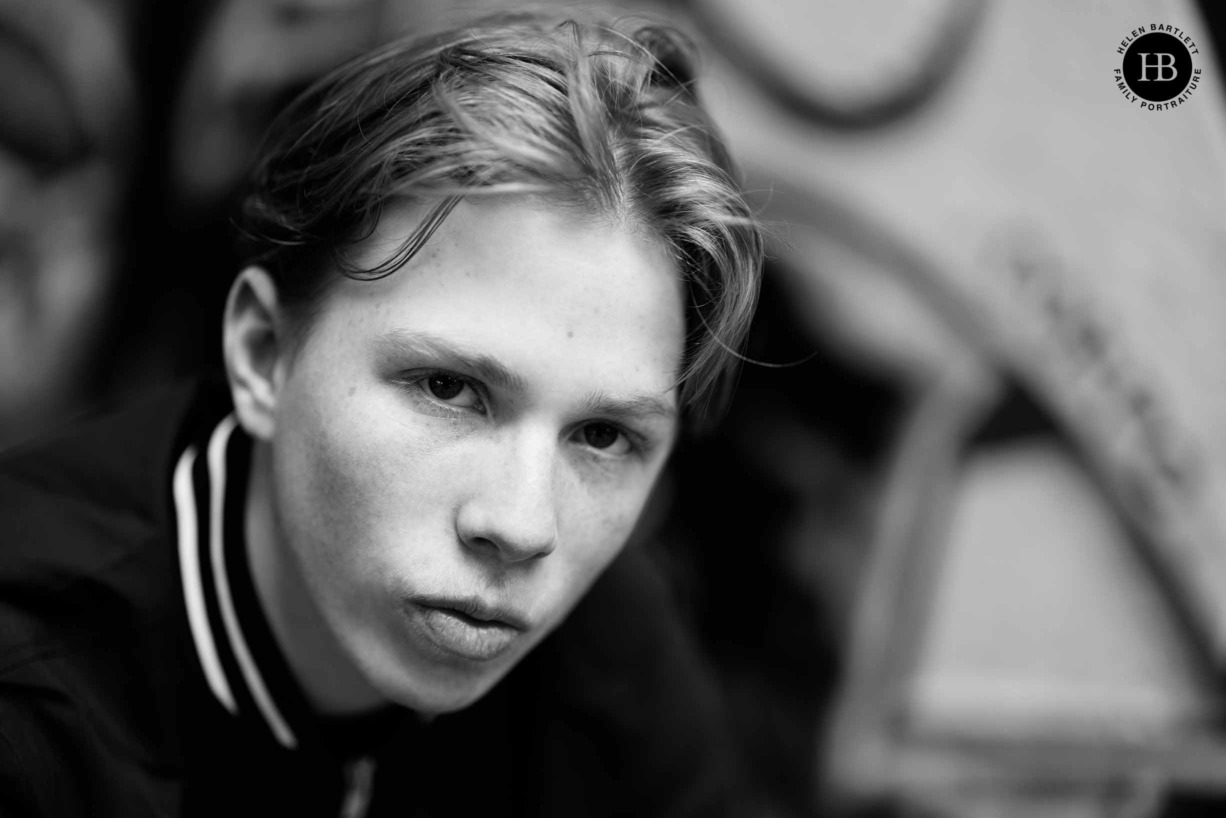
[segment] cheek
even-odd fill
[[[277,438],[273,447],[279,492],[288,537],[305,559],[326,563],[329,570],[352,573],[356,557],[377,545],[376,533],[388,525],[381,515],[386,504],[379,494],[388,490],[390,450],[378,440],[373,426],[349,397],[347,386],[335,392],[288,393],[278,413]]]
[[[599,483],[585,487],[571,497],[571,512],[567,515],[563,541],[571,547],[564,547],[554,554],[566,560],[566,588],[563,594],[572,605],[590,586],[601,572],[615,559],[627,542],[645,505],[651,483],[645,481],[629,487],[617,487]]]
[[[290,551],[296,554],[308,574],[318,573],[318,566],[325,566],[328,574],[345,573],[341,556],[352,535],[353,519],[363,519],[362,510],[354,505],[353,498],[359,495],[354,484],[351,454],[330,436],[327,424],[308,424],[300,417],[283,413],[279,419],[278,432],[273,448],[274,470],[280,520]]]
[[[398,405],[395,393],[365,384],[353,388],[342,384],[333,390],[297,397],[282,414],[284,435],[276,442],[289,513],[300,522],[297,533],[331,570],[349,574],[382,574],[386,580],[412,567],[418,544],[437,540],[447,523],[447,513],[453,504],[449,493],[458,483],[455,433],[448,428],[425,427]]]

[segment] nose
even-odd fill
[[[517,438],[500,440],[498,450],[480,461],[471,494],[459,507],[456,520],[457,534],[466,547],[507,564],[542,558],[554,550],[557,540],[557,484],[555,470],[555,444],[552,436],[520,434]]]

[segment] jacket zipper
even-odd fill
[[[338,818],[364,818],[369,807],[376,764],[375,759],[367,755],[344,765],[345,793]]]

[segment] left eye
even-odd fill
[[[436,400],[449,406],[460,408],[479,408],[481,404],[480,397],[472,386],[461,378],[445,373],[434,373],[421,380],[423,390]]]
[[[627,454],[632,446],[626,435],[617,427],[610,424],[597,422],[585,424],[579,431],[578,435],[582,442],[595,449],[605,451],[611,454]]]

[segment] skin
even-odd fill
[[[307,331],[294,341],[270,276],[256,267],[243,272],[232,290],[225,317],[225,355],[239,422],[255,441],[246,527],[253,575],[271,625],[306,693],[324,713],[358,712],[391,701],[431,714],[460,709],[483,695],[563,618],[624,545],[672,448],[678,423],[675,384],[684,344],[683,289],[675,265],[659,242],[626,224],[591,219],[525,197],[462,202],[410,264],[380,281],[337,279]],[[359,249],[364,263],[378,262],[412,230],[420,211],[405,205],[388,210],[374,236]],[[435,603],[463,597],[500,608],[515,624],[484,621]]]

